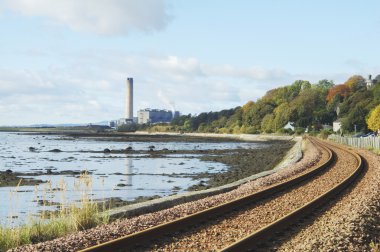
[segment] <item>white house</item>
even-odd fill
[[[366,83],[367,89],[369,89],[373,86],[374,82],[372,79],[372,76],[370,75],[369,75],[367,80],[366,78]]]
[[[291,129],[293,132],[295,128],[294,126],[294,122],[289,122],[282,128],[287,129]]]
[[[333,124],[333,131],[336,132],[340,131],[342,126],[341,121],[337,120],[338,121],[334,121]]]

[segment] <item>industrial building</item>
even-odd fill
[[[163,110],[157,109],[144,109],[138,111],[138,117],[133,117],[133,99],[134,101],[133,92],[133,78],[128,77],[126,81],[125,104],[124,103],[125,108],[125,112],[124,117],[110,122],[110,128],[117,128],[123,125],[135,123],[143,124],[150,123],[166,123],[171,122],[173,118],[178,117],[180,115],[178,111]]]
[[[148,109],[139,110],[138,113],[138,123],[140,124],[153,123],[166,123],[170,122],[175,118],[179,116],[179,111],[174,111],[166,110],[152,109],[146,108]]]

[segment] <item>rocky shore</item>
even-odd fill
[[[107,225],[103,225],[92,229],[80,232],[47,242],[20,247],[10,251],[76,251],[94,244],[124,235],[139,231],[164,222],[176,219],[182,216],[188,215],[195,212],[200,211],[206,208],[217,205],[256,191],[274,183],[288,179],[288,178],[304,171],[318,162],[321,158],[321,153],[313,146],[309,146],[306,151],[302,160],[296,164],[292,164],[276,173],[260,178],[242,185],[233,190],[187,203],[179,204],[175,206],[161,211],[145,214],[130,218],[117,220]]]

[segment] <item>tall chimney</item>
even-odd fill
[[[126,95],[125,112],[125,118],[128,119],[133,119],[133,78],[127,78],[126,85]]]

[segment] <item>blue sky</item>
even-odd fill
[[[266,1],[244,0],[227,1],[219,0],[192,1],[178,0],[80,0],[0,0],[0,125],[18,125],[40,123],[84,123],[115,119],[123,117],[125,81],[131,75],[135,81],[135,111],[144,108],[175,108],[185,114],[228,109],[259,98],[269,89],[289,84],[298,79],[303,79],[315,82],[321,79],[331,79],[337,84],[344,82],[350,75],[359,74],[364,76],[380,74],[378,46],[380,39],[380,1],[291,1],[270,0]]]

